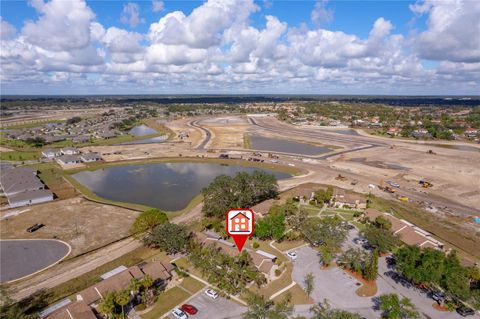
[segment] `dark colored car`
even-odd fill
[[[194,315],[198,312],[197,308],[192,305],[188,304],[184,304],[179,308],[190,315]]]
[[[463,306],[456,309],[457,313],[464,317],[471,316],[472,316],[476,313],[475,312],[473,309],[466,307]]]
[[[27,232],[32,233],[45,226],[43,225],[45,224],[41,224],[37,223],[33,225],[26,229]]]

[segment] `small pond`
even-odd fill
[[[168,138],[168,136],[167,135],[163,135],[161,136],[160,136],[149,138],[133,141],[121,143],[121,145],[126,145],[145,144],[156,143],[165,142]]]
[[[333,150],[328,148],[305,143],[297,142],[293,141],[266,137],[254,135],[250,137],[251,141],[251,145],[252,149],[259,150],[279,152],[290,153],[305,155],[316,155],[332,151]]]
[[[157,132],[157,131],[143,124],[133,127],[128,133],[130,134],[138,137],[154,134],[158,133]]]
[[[279,179],[291,177],[286,173],[250,167],[204,163],[156,163],[152,164],[145,164],[122,166],[117,166],[91,171],[83,171],[72,175],[77,181],[87,187],[98,196],[109,200],[141,204],[169,211],[175,211],[185,208],[192,199],[217,176],[223,174],[232,176],[239,172],[246,172],[250,173],[256,170],[261,170],[274,175]]]

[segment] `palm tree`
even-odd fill
[[[309,298],[314,289],[314,276],[312,273],[308,273],[307,275],[306,273],[304,280],[305,287],[305,291],[307,294]]]
[[[122,310],[122,318],[125,318],[124,307],[129,304],[130,300],[130,293],[128,290],[124,290],[119,292],[118,292],[114,298],[116,303],[121,306]]]
[[[380,306],[380,310],[382,310],[382,317],[388,319],[405,319],[403,318],[415,319],[420,317],[418,312],[412,303],[408,298],[402,298],[401,300],[397,294],[384,294],[379,297]]]
[[[243,315],[243,319],[268,319],[272,318],[281,319],[288,318],[292,314],[293,308],[289,303],[288,298],[276,304],[272,301],[267,299],[263,296],[251,293],[247,301],[248,306],[248,310]]]
[[[100,302],[98,306],[99,311],[107,316],[107,318],[110,318],[114,316],[116,305],[115,301],[116,293],[114,292],[110,292],[105,295],[105,296]]]

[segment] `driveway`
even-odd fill
[[[338,267],[326,270],[320,269],[317,251],[310,247],[306,246],[296,250],[297,254],[297,260],[293,262],[293,266],[292,279],[298,283],[303,289],[305,285],[303,282],[306,274],[311,272],[314,276],[314,290],[311,296],[315,302],[323,302],[326,298],[332,307],[358,313],[367,318],[380,318],[380,312],[373,310],[374,305],[373,298],[359,297],[356,293],[358,281]],[[395,283],[392,279],[382,274],[388,270],[385,258],[379,258],[379,276],[377,280],[377,285],[378,289],[376,297],[382,294],[391,293],[395,293],[408,298],[413,302],[418,310],[423,314],[425,318],[440,319],[458,319],[463,318],[455,312],[441,312],[436,310],[432,307],[434,301],[416,290],[404,287],[400,284]],[[303,316],[307,313],[299,311]],[[468,318],[480,318],[477,314],[477,316]],[[351,240],[354,236],[349,236]]]
[[[240,305],[234,302],[221,297],[213,299],[205,295],[203,291],[191,299],[186,303],[190,304],[194,306],[198,309],[198,313],[193,316],[189,316],[190,318],[201,319],[210,319],[214,318],[225,319],[242,319],[242,314],[246,311],[246,307]]]

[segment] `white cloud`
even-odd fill
[[[49,2],[35,0],[30,3],[40,15],[33,21],[27,21],[18,33],[6,20],[1,20],[2,49],[0,53],[0,77],[3,87],[23,86],[26,94],[31,87],[67,87],[111,93],[139,91],[170,92],[188,87],[190,92],[214,91],[221,92],[264,92],[357,93],[382,93],[401,92],[448,93],[441,88],[455,89],[454,93],[474,91],[480,83],[479,38],[472,36],[472,30],[478,26],[478,11],[476,3],[425,1],[409,6],[415,15],[428,14],[427,29],[407,36],[396,33],[393,24],[382,17],[375,20],[367,37],[317,26],[310,28],[305,23],[297,27],[292,27],[274,15],[266,15],[264,21],[252,23],[252,14],[260,9],[252,0],[210,0],[201,4],[189,14],[179,11],[167,13],[150,25],[145,33],[135,32],[116,26],[105,28],[96,18],[94,13],[83,0],[53,0]],[[316,3],[312,21],[323,24],[333,17],[333,12],[328,10],[325,1]],[[124,22],[132,26],[141,23],[139,7],[134,3],[127,3]],[[422,59],[433,59],[441,61],[436,68],[423,69]]]
[[[123,9],[121,15],[120,21],[125,24],[127,24],[132,27],[136,27],[139,23],[144,23],[144,19],[140,18],[140,9],[138,4],[136,3],[129,2],[123,6]]]
[[[428,14],[427,26],[427,30],[419,34],[414,39],[417,50],[422,58],[433,60],[475,63],[480,61],[480,1],[463,1],[459,0],[453,1],[439,1],[427,0],[418,2],[410,7],[413,12],[419,14]]]
[[[9,23],[6,21],[0,16],[0,39],[3,40],[7,40],[15,37],[15,36],[17,32],[14,26]]]
[[[164,2],[161,0],[152,0],[152,10],[155,12],[159,12],[163,11],[165,6],[164,7]]]
[[[333,10],[327,8],[328,0],[317,0],[311,13],[311,19],[314,24],[318,25],[328,23],[332,21],[333,19]]]
[[[168,14],[161,18],[157,23],[153,23],[150,27],[149,36],[152,42],[170,45],[186,45],[193,48],[207,48],[220,43],[222,32],[233,25],[239,23],[244,23],[251,13],[257,11],[258,7],[254,4],[252,0],[239,1],[231,0],[211,0],[194,9],[188,17],[183,12],[177,11]]]
[[[22,29],[22,33],[29,43],[36,45],[47,50],[58,51],[84,48],[90,44],[90,25],[95,16],[94,14],[84,1],[76,0],[63,1],[61,0],[53,0],[47,3],[40,0],[31,3],[40,15],[38,21],[27,21]]]

